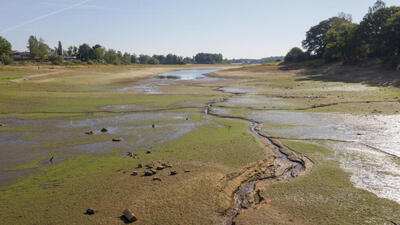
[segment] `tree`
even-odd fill
[[[139,56],[139,63],[142,64],[149,64],[149,62],[151,58],[151,57],[147,55],[143,55],[143,54]]]
[[[106,51],[104,55],[104,59],[106,62],[106,63],[110,64],[119,65],[121,64],[121,60],[118,56],[118,54],[115,50],[111,49],[110,49]]]
[[[87,44],[83,44],[79,46],[77,58],[78,57],[81,61],[86,62],[90,59],[91,49],[92,51],[91,47]]]
[[[72,56],[76,57],[78,53],[78,47],[74,46],[69,46],[67,52],[67,56]]]
[[[49,49],[50,49],[48,45],[46,44],[45,43],[43,39],[40,39],[39,41],[38,52],[38,56],[41,61],[42,61],[46,60],[49,54]]]
[[[384,43],[386,55],[392,58],[392,63],[396,64],[400,64],[400,12],[397,12],[397,13],[387,20],[387,22],[385,25],[383,33],[384,33],[385,41]]]
[[[38,58],[39,42],[35,36],[31,35],[28,40],[28,47],[30,54],[30,55],[34,60],[37,56]]]
[[[57,55],[62,56],[63,54],[63,50],[61,42],[62,41],[58,41]]]
[[[365,55],[365,51],[360,44],[360,40],[356,32],[358,28],[358,24],[343,24],[340,29],[332,29],[327,33],[326,38],[327,45],[324,54],[324,60],[329,61],[341,60],[348,63],[352,63],[360,60]]]
[[[288,52],[284,59],[285,62],[300,62],[305,60],[306,58],[306,53],[303,52],[300,48],[296,47],[294,47]]]
[[[122,64],[127,65],[131,64],[131,55],[128,53],[124,53],[122,57]]]
[[[309,31],[308,30],[306,34],[306,38],[302,43],[303,46],[311,56],[312,54],[318,58],[321,58],[324,54],[325,49],[327,44],[326,41],[326,35],[329,30],[339,28],[342,24],[347,23],[351,23],[346,18],[334,17],[331,18],[323,21],[318,24],[318,25],[311,27]]]
[[[139,62],[139,61],[138,57],[134,54],[132,55],[131,56],[131,64],[138,64]]]
[[[222,54],[218,54],[204,53],[198,53],[194,58],[195,63],[200,64],[214,64],[221,63],[223,62],[223,58]]]
[[[7,40],[0,36],[0,54],[1,60],[3,64],[9,64],[9,58],[11,58],[7,55],[11,54],[12,50],[11,44]]]
[[[100,61],[104,59],[104,53],[105,55],[104,51],[105,51],[103,47],[101,45],[97,44],[95,46],[94,45],[90,51],[89,58],[89,59],[97,61]]]
[[[385,7],[385,4],[381,1],[377,1],[374,6],[370,8],[368,13],[364,17],[360,24],[358,35],[361,37],[363,44],[367,45],[368,49],[369,56],[381,56],[385,55],[384,48],[384,43],[383,39],[384,39],[383,29],[387,22],[389,18],[390,18],[395,14],[400,11],[400,7]]]

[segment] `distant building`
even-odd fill
[[[78,59],[74,56],[64,56],[64,61],[72,61]]]
[[[12,51],[11,56],[14,60],[21,60],[30,59],[31,57],[30,58],[30,53],[28,52],[22,52],[16,51]]]

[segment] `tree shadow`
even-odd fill
[[[309,81],[332,82],[357,83],[361,83],[366,84],[373,86],[391,86],[400,87],[400,71],[395,71],[389,67],[381,65],[366,66],[358,65],[343,65],[339,63],[335,63],[321,66],[313,67],[302,65],[284,65],[279,69],[284,70],[298,70],[294,72],[298,76],[303,76],[300,78],[296,79],[296,81]]]

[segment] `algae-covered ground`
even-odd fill
[[[133,224],[224,224],[224,213],[220,206],[230,204],[219,198],[225,178],[241,168],[274,155],[274,151],[249,129],[251,120],[262,124],[261,132],[266,136],[278,138],[286,146],[313,161],[313,166],[305,175],[287,181],[256,183],[264,201],[243,211],[234,220],[235,224],[393,224],[400,223],[400,197],[397,190],[400,174],[398,133],[399,89],[394,87],[368,86],[361,83],[345,83],[312,78],[300,70],[287,70],[276,64],[243,67],[224,65],[144,66],[10,67],[0,67],[0,196],[0,220],[2,224],[125,224],[121,217],[123,209],[130,208],[139,219]],[[210,72],[208,79],[174,80],[156,79],[157,75],[182,70],[189,70],[196,74]],[[152,162],[158,165],[167,162],[173,166],[159,170],[153,177],[142,176],[146,169],[137,167]],[[89,207],[95,210],[94,216],[84,214]],[[112,138],[118,138],[120,142],[113,142]],[[135,157],[126,156],[130,151]],[[107,128],[107,132],[101,132],[101,128]]]

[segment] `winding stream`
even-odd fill
[[[260,138],[266,141],[274,147],[278,156],[288,161],[291,166],[288,166],[285,170],[284,175],[271,177],[254,181],[250,181],[243,183],[236,193],[234,195],[234,205],[231,211],[224,217],[223,225],[230,225],[234,224],[234,219],[238,216],[241,211],[245,209],[242,205],[246,197],[246,195],[255,191],[256,184],[259,182],[271,181],[285,179],[292,179],[296,177],[299,172],[305,169],[305,163],[300,160],[292,159],[289,157],[287,153],[283,152],[281,148],[277,145],[272,142],[267,136],[265,136],[258,131],[258,127],[262,124],[253,120],[240,117],[219,115],[212,112],[212,104],[214,103],[209,103],[205,109],[205,114],[221,118],[234,119],[246,121],[252,124],[250,128],[251,132]],[[227,101],[225,99],[221,101]]]

